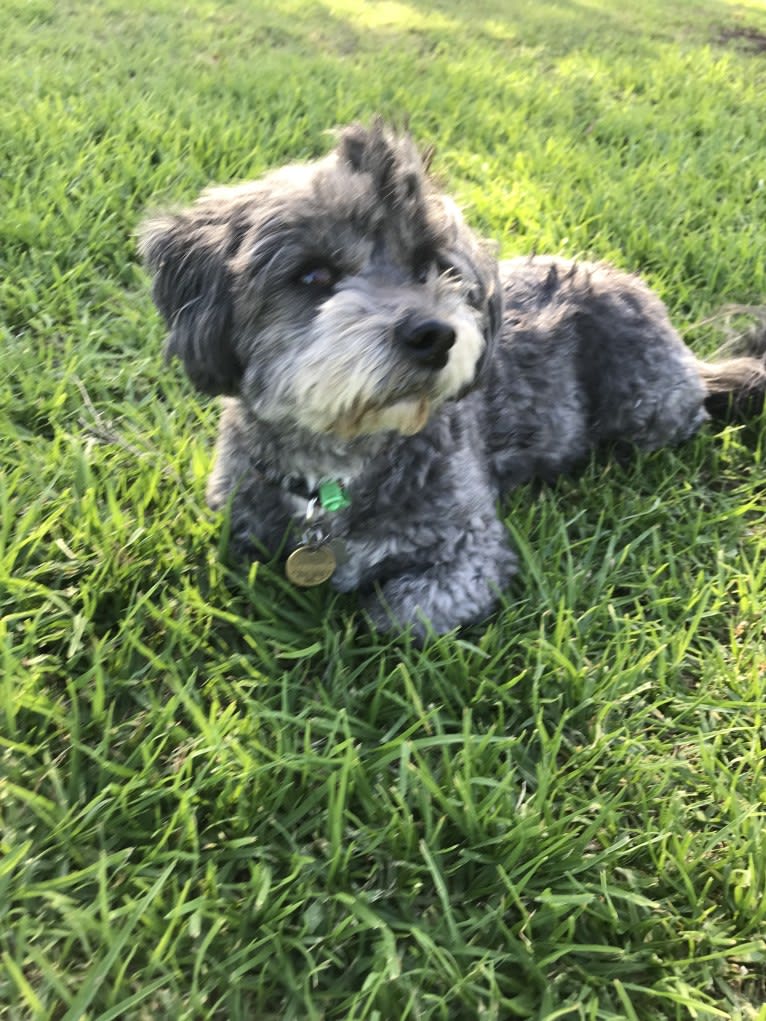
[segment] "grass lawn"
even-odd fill
[[[222,523],[203,504],[217,410],[161,359],[162,330],[132,238],[145,209],[191,199],[205,183],[250,177],[275,164],[324,152],[328,127],[381,112],[437,147],[436,173],[505,255],[544,250],[611,260],[649,279],[696,350],[711,352],[722,338],[710,315],[722,304],[766,301],[766,48],[766,10],[761,2],[621,0],[389,0],[228,0],[4,0],[0,44],[0,469],[0,1019],[255,1021],[548,1019],[766,1019],[766,570],[765,421],[707,432],[683,448],[641,457],[629,466],[599,463],[549,489],[520,489],[503,506],[524,572],[489,623],[418,649],[357,631],[354,599],[292,589],[277,569],[226,567]]]

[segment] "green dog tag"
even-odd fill
[[[332,512],[342,510],[350,506],[351,502],[341,484],[336,481],[327,481],[320,484],[319,489],[319,500],[320,504],[325,511]]]

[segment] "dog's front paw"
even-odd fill
[[[393,603],[390,583],[384,586],[376,586],[375,590],[362,596],[360,602],[366,618],[373,630],[382,634],[402,634],[407,633],[421,646],[429,634],[442,633],[456,626],[458,622],[446,626],[440,631],[415,600],[401,600]]]
[[[496,549],[496,556],[482,565],[466,561],[432,567],[419,574],[400,575],[385,582],[363,598],[363,606],[374,628],[379,631],[390,632],[410,630],[413,636],[421,640],[431,633],[441,634],[466,624],[473,624],[488,616],[497,600],[498,592],[510,579],[517,559],[508,547]]]

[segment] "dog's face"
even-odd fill
[[[141,249],[154,278],[154,297],[169,326],[168,353],[182,358],[193,382],[204,392],[238,395],[255,415],[269,422],[297,424],[312,431],[347,438],[393,429],[405,434],[418,432],[436,406],[465,392],[474,383],[499,327],[501,298],[495,258],[465,224],[454,203],[434,190],[412,141],[377,124],[370,129],[353,126],[342,131],[337,149],[317,163],[282,168],[251,184],[209,190],[186,212],[150,220],[143,228]]]

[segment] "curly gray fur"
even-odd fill
[[[253,183],[209,190],[188,210],[149,220],[142,232],[142,253],[154,277],[154,297],[170,328],[166,351],[181,358],[192,381],[201,391],[225,397],[208,497],[212,507],[230,506],[233,547],[244,557],[289,551],[299,543],[304,503],[284,481],[297,478],[309,489],[328,478],[343,483],[352,503],[325,520],[327,537],[342,542],[345,554],[331,581],[341,591],[357,589],[375,627],[442,631],[486,617],[517,566],[495,509],[498,497],[532,477],[548,479],[576,464],[601,443],[626,442],[645,449],[676,443],[693,434],[707,418],[706,400],[719,409],[721,394],[763,394],[766,384],[764,360],[744,357],[715,364],[702,363],[682,342],[659,299],[636,277],[605,266],[547,257],[516,259],[498,264],[489,247],[469,229],[453,202],[435,188],[411,139],[378,124],[345,128],[332,154],[314,163],[282,168]]]

